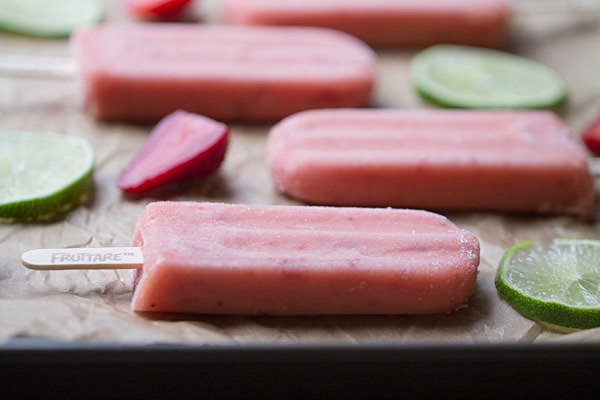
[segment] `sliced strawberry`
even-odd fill
[[[583,132],[582,137],[584,142],[590,151],[596,155],[600,155],[600,116],[599,114],[595,121]]]
[[[172,17],[182,11],[192,0],[127,0],[126,3],[129,13],[138,17],[147,18],[147,17],[166,18]]]
[[[228,142],[229,130],[226,125],[208,118],[195,114],[182,111],[176,111],[163,119],[158,123],[139,152],[121,174],[118,179],[117,184],[120,189],[127,193],[137,193],[180,181],[208,176],[218,169],[224,158]]]

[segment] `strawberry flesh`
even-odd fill
[[[582,137],[584,142],[590,151],[596,155],[600,155],[600,116],[599,114],[595,121],[583,132]]]
[[[130,14],[144,18],[148,17],[165,18],[173,17],[182,11],[192,0],[127,0],[126,5]]]
[[[203,116],[183,111],[176,111],[161,120],[152,131],[145,144],[118,178],[117,185],[124,193],[138,193],[180,181],[205,177],[215,172],[223,161],[226,151],[229,133],[229,129],[226,125]]]

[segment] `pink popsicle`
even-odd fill
[[[376,72],[376,58],[372,50],[359,40],[341,32],[320,28],[202,26],[186,24],[139,24],[125,26],[107,25],[88,28],[78,32],[73,41],[74,51],[79,64],[81,85],[86,109],[95,117],[105,120],[156,120],[178,109],[194,112],[222,121],[274,121],[301,110],[328,107],[362,107],[368,103]]]
[[[479,243],[477,239],[442,216],[428,212],[412,210],[291,206],[234,205],[211,203],[160,202],[149,204],[137,225],[134,237],[134,246],[143,246],[144,266],[137,271],[132,308],[137,311],[182,312],[216,314],[262,315],[371,314],[423,314],[449,312],[465,303],[474,290],[479,262]]]
[[[589,216],[593,208],[593,184],[585,153],[561,120],[552,113],[544,111],[384,110],[313,110],[291,116],[272,128],[268,143],[268,163],[276,188],[291,196],[314,204],[354,206],[387,206],[445,210],[484,210]]]
[[[506,45],[509,13],[509,0],[302,0],[225,0],[222,12],[224,21],[231,24],[319,26],[337,29],[350,33],[373,45],[396,46],[423,46],[441,43],[454,43],[478,46],[499,47]]]

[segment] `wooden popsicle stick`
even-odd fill
[[[589,15],[589,13],[596,13],[600,12],[600,5],[597,0],[525,0],[511,2],[511,7],[516,13],[521,14],[544,15],[553,14],[560,15],[562,14]]]
[[[134,269],[142,267],[143,263],[143,256],[141,247],[117,247],[113,248],[78,248],[56,249],[37,249],[24,252],[21,258],[22,263],[25,267],[36,270],[67,270],[90,269]]]
[[[596,178],[600,177],[600,157],[593,157],[595,158],[590,158],[588,161],[588,167],[592,176]]]
[[[6,76],[26,78],[33,78],[50,79],[54,78],[63,79],[70,79],[75,77],[77,73],[77,67],[73,60],[66,58],[61,58],[45,56],[11,55],[0,55],[0,76]]]

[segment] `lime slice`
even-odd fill
[[[495,280],[496,288],[511,306],[528,318],[557,327],[584,329],[600,326],[600,241],[583,239],[556,239],[549,247],[543,247],[531,241],[522,242],[510,248],[501,261]]]
[[[103,12],[103,6],[101,0],[0,0],[0,28],[27,35],[46,37],[68,37],[72,31],[81,26],[93,24],[101,19]]]
[[[86,198],[92,186],[92,175],[94,160],[94,151],[92,146],[87,140],[80,137],[43,132],[0,131],[0,218],[4,221],[31,221],[52,219],[76,206]]]
[[[458,108],[493,109],[536,109],[551,108],[562,102],[567,94],[566,84],[560,75],[550,68],[542,64],[511,54],[489,49],[452,45],[436,45],[420,52],[413,58],[410,68],[410,75],[414,87],[423,98],[442,106]]]

